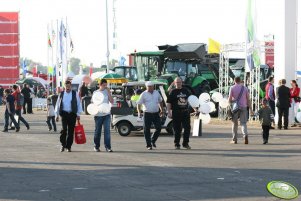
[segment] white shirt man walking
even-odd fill
[[[150,80],[145,83],[147,90],[143,92],[140,96],[139,100],[137,102],[137,107],[139,118],[141,114],[140,108],[139,110],[141,104],[143,104],[145,108],[144,115],[144,134],[146,142],[146,146],[148,150],[152,150],[152,147],[156,148],[156,144],[155,144],[160,134],[161,130],[161,121],[160,117],[163,113],[163,107],[162,98],[158,91],[154,90],[154,84]],[[155,131],[151,137],[150,131],[152,123],[153,125],[154,123]]]

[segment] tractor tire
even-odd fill
[[[122,122],[121,122],[117,125],[117,129],[118,133],[122,136],[127,136],[131,133],[132,127],[130,123],[125,121],[124,121]]]
[[[211,90],[209,83],[210,82],[205,81],[207,82],[203,82],[200,84],[195,88],[195,92],[197,96],[197,98],[200,94],[205,93],[209,93]]]

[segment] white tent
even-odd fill
[[[107,73],[105,72],[107,71],[102,71],[100,72],[96,72],[91,74],[91,76],[92,80],[94,80]]]

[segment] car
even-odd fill
[[[145,87],[145,81],[139,81],[137,82],[130,82],[122,84],[122,98],[117,101],[117,106],[111,108],[112,120],[112,127],[116,129],[121,136],[127,136],[133,131],[141,131],[143,128],[143,120],[140,118],[138,116],[137,110],[135,106],[135,103],[131,101],[131,96],[134,95],[134,90],[139,88],[141,89]],[[162,97],[164,106],[166,109],[166,103],[167,97],[165,93],[164,86],[167,84],[165,83],[154,81],[155,90],[158,90]],[[172,119],[168,118],[166,114],[161,117],[162,128],[165,128],[168,133],[171,134],[173,133],[172,124]]]

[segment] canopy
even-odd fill
[[[87,75],[78,75],[74,76],[72,80],[72,84],[77,84],[81,85],[83,81],[84,82],[87,84],[90,84],[92,81],[91,77]]]
[[[31,85],[31,86],[36,85],[41,85],[46,89],[48,87],[49,83],[45,80],[41,78],[37,77],[30,77],[26,78],[16,81],[16,84],[26,84],[24,83]]]
[[[116,73],[107,73],[102,75],[98,78],[103,79],[103,78],[106,79],[113,79],[124,78],[122,76]]]
[[[98,78],[104,74],[106,74],[106,72],[104,71],[99,71],[101,72],[96,72],[91,74],[92,81],[93,80],[94,80]]]

